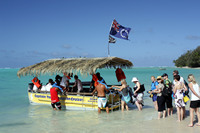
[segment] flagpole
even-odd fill
[[[109,46],[109,41],[108,43],[108,57],[110,57],[110,53]]]

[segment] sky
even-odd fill
[[[93,57],[108,57],[108,39],[110,27],[114,18],[120,24],[131,29],[129,36],[129,40],[125,40],[116,38],[116,44],[110,44],[110,55],[130,60],[134,65],[136,67],[150,67],[154,66],[158,67],[163,66],[174,66],[173,60],[174,60],[189,50],[193,50],[200,45],[200,19],[199,15],[200,11],[200,0],[114,0],[0,0],[0,68],[20,68],[35,64],[48,59],[66,57],[64,58]]]

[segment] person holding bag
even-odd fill
[[[152,94],[152,93],[156,93],[157,95],[158,110],[158,119],[162,118],[161,117],[161,113],[164,119],[166,115],[165,100],[166,102],[166,100],[164,96],[163,97],[162,92],[164,88],[164,83],[162,82],[164,82],[161,76],[158,76],[157,78],[157,82],[160,84],[158,84],[156,89],[149,92]]]
[[[134,95],[136,98],[136,99],[135,103],[139,111],[141,111],[143,106],[143,99],[144,93],[143,93],[145,90],[144,85],[141,85],[139,81],[136,77],[133,77],[132,80],[133,83],[135,83],[134,91]]]

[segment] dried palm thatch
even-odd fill
[[[79,72],[83,75],[86,75],[95,73],[98,68],[113,68],[111,67],[118,68],[116,67],[125,68],[129,68],[133,66],[132,62],[129,61],[121,58],[115,57],[106,57],[102,58],[70,58],[56,59],[52,59],[48,60],[38,63],[37,64],[22,68],[17,72],[18,77],[30,75],[38,76],[41,74],[49,74],[51,75],[61,73],[65,73],[63,72],[70,73],[75,73]]]

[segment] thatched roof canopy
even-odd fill
[[[63,72],[70,73],[75,73],[79,72],[83,75],[86,75],[95,73],[98,68],[113,68],[111,67],[118,68],[116,67],[125,68],[129,68],[133,66],[132,62],[129,62],[131,61],[116,57],[105,57],[103,58],[70,58],[56,59],[52,59],[48,60],[26,67],[21,68],[17,73],[18,77],[30,75],[38,76],[41,74],[51,74],[51,75],[59,73],[65,73]]]

